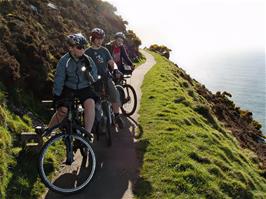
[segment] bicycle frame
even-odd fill
[[[77,100],[74,100],[74,108],[72,108],[72,104],[68,105],[68,111],[67,115],[60,123],[55,125],[55,126],[45,129],[44,134],[41,136],[47,137],[45,136],[49,136],[52,132],[54,130],[58,128],[65,128],[68,135],[73,133],[73,129],[77,129],[78,130],[82,133],[87,134],[89,135],[87,131],[82,127],[80,126],[81,124],[81,118],[78,118],[77,113],[74,112],[77,112],[77,105],[79,104]],[[74,113],[74,117],[73,115]]]
[[[66,117],[58,124],[50,128],[45,129],[44,134],[41,136],[49,136],[52,132],[54,130],[58,128],[64,128],[63,132],[68,135],[67,136],[65,141],[67,156],[66,164],[71,165],[74,159],[73,158],[73,139],[71,135],[75,133],[73,130],[79,130],[82,134],[90,136],[89,137],[90,140],[92,137],[84,128],[80,126],[81,122],[81,118],[78,115],[79,112],[77,111],[78,105],[79,105],[78,100],[74,100],[74,104],[72,103],[68,103],[68,112]]]

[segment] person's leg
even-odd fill
[[[55,113],[52,117],[48,125],[48,128],[50,128],[60,123],[67,115],[68,111],[67,104],[64,103],[72,99],[74,95],[72,90],[68,88],[64,87],[60,97],[59,98],[55,103],[57,108],[55,109],[57,109]]]
[[[107,83],[108,89],[108,95],[110,96],[110,100],[112,104],[113,111],[115,114],[119,114],[119,109],[121,105],[119,92],[118,91],[115,87],[115,86],[111,79],[109,79]]]
[[[95,118],[95,101],[99,100],[98,99],[98,97],[96,93],[89,87],[85,87],[87,88],[82,89],[77,92],[77,96],[83,106],[84,110],[84,116],[85,128],[87,132],[91,133],[93,126]]]
[[[120,113],[119,115],[119,110],[121,106],[120,96],[119,92],[115,86],[111,79],[109,79],[108,82],[108,93],[110,97],[110,102],[111,100],[113,110],[115,117],[115,123],[117,123],[120,129],[124,128],[124,123],[122,119]]]
[[[63,107],[59,107],[56,112],[52,117],[48,125],[48,128],[50,128],[60,123],[66,116],[68,111],[67,107],[65,107],[61,106]]]
[[[90,99],[86,99],[83,104],[84,110],[85,129],[86,129],[90,134],[93,126],[93,125],[95,117],[95,103],[93,99],[89,98]]]

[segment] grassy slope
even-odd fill
[[[32,131],[31,125],[31,120],[28,116],[24,115],[22,119],[18,117],[11,113],[5,105],[5,97],[2,91],[0,91],[0,199],[9,198],[15,199],[20,198],[37,198],[44,189],[44,185],[40,184],[40,179],[38,178],[37,165],[37,155],[30,152],[22,149],[19,143],[19,134],[24,131]]]
[[[196,93],[193,87],[185,80],[178,76],[181,70],[159,55],[153,54],[155,56],[157,63],[149,72],[145,77],[144,83],[141,90],[143,94],[141,104],[139,121],[144,130],[140,142],[140,153],[143,160],[143,164],[140,173],[141,178],[136,185],[135,194],[137,198],[231,198],[266,198],[266,179],[262,177],[263,173],[258,167],[257,159],[250,151],[240,148],[237,141],[232,135],[221,128],[221,124],[214,119],[211,124],[207,117],[203,116],[207,114],[199,114],[196,107],[204,107],[208,106],[208,102]]]

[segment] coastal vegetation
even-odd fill
[[[156,64],[148,73],[145,77],[144,83],[142,87],[142,98],[140,112],[140,123],[142,130],[139,136],[141,137],[138,146],[139,154],[142,164],[140,171],[140,177],[134,189],[137,198],[209,198],[265,198],[266,186],[265,171],[261,168],[261,164],[256,154],[247,148],[242,148],[240,143],[234,136],[231,131],[226,128],[226,122],[221,122],[214,112],[212,101],[216,99],[211,93],[207,94],[208,90],[195,80],[191,79],[183,70],[160,55],[153,53],[156,59]],[[232,101],[226,98],[228,102],[223,104],[226,107],[234,106]],[[244,125],[247,122],[242,119]]]

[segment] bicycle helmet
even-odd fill
[[[122,32],[118,32],[116,33],[114,38],[116,39],[119,38],[126,39],[125,34]]]
[[[105,37],[105,33],[103,29],[98,28],[94,28],[93,30],[92,28],[91,35],[92,40],[96,39],[95,38],[99,39],[103,39]]]
[[[74,46],[74,45],[81,46],[86,46],[84,45],[88,44],[87,39],[85,38],[86,37],[81,34],[83,33],[78,33],[70,35],[67,36],[68,42],[68,44]]]

